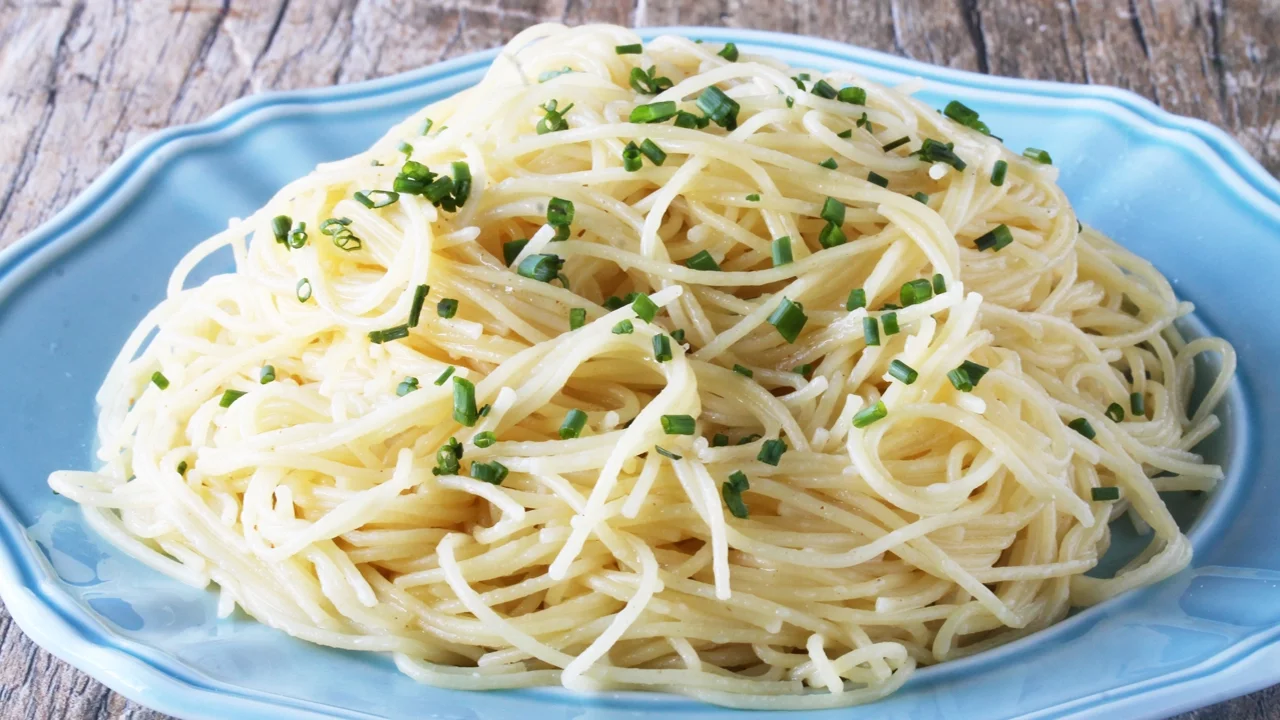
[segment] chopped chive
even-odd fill
[[[644,293],[638,293],[632,303],[631,307],[638,317],[648,322],[652,322],[660,308]]]
[[[839,167],[836,161],[833,157],[830,157],[825,160],[817,164],[820,166],[831,170],[835,170]]]
[[[565,130],[570,127],[564,115],[575,106],[571,103],[562,109],[558,109],[558,102],[553,99],[541,106],[545,114],[543,118],[539,120],[535,127],[536,133],[540,135]]]
[[[298,281],[295,290],[296,297],[299,302],[306,303],[312,297],[313,291],[312,286],[308,278],[304,277]]]
[[[632,334],[634,330],[633,323],[628,319],[618,322],[612,329],[612,333],[620,335]]]
[[[758,440],[762,437],[760,434],[753,433],[739,439],[736,445],[741,446],[749,444]]]
[[[890,336],[899,333],[899,326],[897,316],[895,312],[889,312],[882,315],[881,320],[884,327],[885,335]]]
[[[429,118],[425,119],[420,131],[420,135],[425,136],[429,133],[433,126],[433,120]]]
[[[822,247],[829,249],[843,244],[848,241],[840,226],[829,222],[819,234],[819,241]]]
[[[791,78],[796,85],[798,89],[803,90],[807,90],[803,82],[806,81],[810,78],[806,72]]]
[[[842,88],[838,93],[836,98],[840,101],[857,105],[866,105],[867,94],[865,89],[854,86]]]
[[[189,467],[188,463],[184,460],[180,461],[176,468],[178,474],[184,476],[187,471]]]
[[[966,369],[962,367],[957,367],[947,373],[947,378],[956,389],[962,392],[972,392],[974,385]]]
[[[725,44],[721,51],[716,54],[721,57],[722,57],[731,62],[737,61],[739,57],[739,53],[735,43],[730,42]]]
[[[686,334],[683,328],[673,330],[670,334],[673,339],[678,343],[682,345],[685,343],[685,336]]]
[[[637,93],[654,95],[672,87],[673,83],[668,77],[655,77],[656,67],[651,66],[647,70],[636,67],[631,70],[629,76],[629,84]],[[631,122],[637,122],[634,118]]]
[[[424,188],[422,193],[424,197],[434,205],[438,206],[443,206],[446,200],[453,194],[454,190],[452,178],[445,176],[441,176],[436,178]]]
[[[1096,502],[1115,501],[1120,499],[1120,488],[1115,486],[1107,486],[1103,487],[1097,487],[1091,488],[1091,500]]]
[[[724,447],[728,445],[728,437],[724,434],[718,433],[713,436],[710,445],[712,447]]]
[[[441,386],[455,373],[455,366],[449,365],[434,381],[434,385]]]
[[[484,431],[473,436],[472,441],[475,446],[479,448],[487,448],[496,443],[496,434],[492,431]]]
[[[411,156],[415,150],[411,144],[402,141],[398,146],[398,151],[403,154],[407,156]]]
[[[584,411],[575,408],[569,411],[565,416],[559,429],[559,437],[562,439],[571,439],[578,438],[587,421],[588,417]]]
[[[433,475],[456,475],[460,470],[460,460],[464,454],[462,445],[454,437],[450,437],[449,441],[438,449],[436,456],[437,465],[432,471]]]
[[[419,381],[416,377],[408,376],[397,385],[396,395],[402,397],[419,389]]]
[[[569,312],[569,321],[570,329],[573,330],[579,329],[585,325],[587,317],[587,313],[585,308],[572,308]]]
[[[410,334],[408,325],[405,324],[385,329],[371,331],[368,335],[370,340],[376,344],[380,344],[408,337]]]
[[[849,139],[852,137],[853,131],[852,129],[847,129],[838,133],[837,132],[837,137],[844,139]]]
[[[994,165],[991,175],[990,181],[993,186],[1003,186],[1006,177],[1008,165],[1006,161],[1002,160],[998,160]]]
[[[865,308],[867,303],[865,290],[861,288],[854,288],[850,293],[846,302],[846,311],[852,311],[861,308]]]
[[[469,164],[463,161],[456,161],[451,163],[451,167],[453,175],[454,196],[453,200],[455,207],[460,207],[464,205],[469,196],[470,191],[472,184],[472,178]]]
[[[864,428],[887,416],[887,409],[882,400],[873,405],[863,409],[857,412],[854,416],[852,421],[854,428]]]
[[[666,434],[671,435],[693,435],[695,431],[695,422],[694,418],[688,415],[663,415],[660,419],[661,426]]]
[[[565,261],[558,256],[553,254],[535,254],[527,257],[520,263],[517,272],[521,276],[543,282],[549,282],[559,275]]]
[[[519,239],[502,243],[502,251],[505,264],[509,267],[519,255],[528,243],[529,239]]]
[[[1050,155],[1046,150],[1030,147],[1023,151],[1023,156],[1042,164],[1052,165],[1052,160]]]
[[[927,205],[929,201],[929,197],[926,193],[922,192],[915,192],[911,197],[921,203]]]
[[[409,320],[408,325],[412,328],[418,326],[426,297],[429,291],[429,286],[425,284],[421,284],[416,287],[414,296],[409,315]]]
[[[437,303],[437,315],[442,318],[449,319],[453,318],[457,312],[459,301],[451,298],[444,298]]]
[[[813,363],[806,363],[793,368],[792,372],[808,379],[813,369]]]
[[[493,485],[501,485],[509,473],[508,468],[496,460],[485,463],[477,462],[473,462],[470,468],[470,473],[471,477]]]
[[[227,389],[223,394],[218,405],[223,408],[228,408],[237,400],[247,394],[246,392],[237,390]]]
[[[575,216],[575,207],[572,201],[556,197],[552,197],[548,203],[546,215],[547,223],[555,227],[571,225]]]
[[[660,455],[668,458],[672,460],[681,460],[683,456],[672,452],[660,446],[655,445],[655,451]]]
[[[477,423],[478,415],[475,399],[475,386],[467,379],[455,376],[452,380],[453,384],[453,419],[467,427],[472,427]]]
[[[478,413],[479,417],[486,417],[490,412],[491,408],[491,404],[486,403],[485,405],[481,407]]]
[[[894,378],[908,385],[913,384],[918,378],[918,372],[914,369],[899,360],[894,359],[890,364],[888,370],[888,374]]]
[[[353,198],[361,204],[370,209],[375,209],[388,206],[398,201],[399,197],[399,193],[391,191],[379,190],[369,190],[354,193]]]
[[[820,79],[815,83],[810,91],[813,94],[826,99],[835,99],[837,96],[837,91],[824,79]]]
[[[794,107],[794,98],[788,95],[785,99],[785,103],[788,109]]]
[[[837,225],[843,225],[846,215],[846,206],[834,198],[827,197],[820,212],[820,217],[830,223]]]
[[[689,129],[701,129],[706,127],[710,124],[710,119],[704,116],[700,116],[684,111],[678,111],[676,115],[674,125],[677,127]]]
[[[673,356],[670,344],[670,338],[664,334],[658,334],[653,337],[652,342],[654,352],[655,360],[660,363],[672,360]]]
[[[717,87],[713,85],[706,88],[699,96],[696,104],[710,119],[718,125],[731,131],[737,128],[737,116],[741,106]]]
[[[975,246],[977,250],[982,251],[990,249],[994,252],[1002,249],[1013,242],[1013,238],[1010,230],[1006,224],[1000,224],[995,228],[981,236],[975,240]]]
[[[733,371],[748,378],[752,378],[754,374],[751,369],[739,364],[734,364],[732,368]]]
[[[879,323],[875,317],[868,316],[863,319],[864,339],[866,346],[878,346],[881,344],[880,340]]]
[[[867,181],[883,188],[887,188],[889,183],[888,179],[872,171],[868,173]]]
[[[756,202],[760,201],[760,195],[755,193],[745,195],[745,199],[750,202]]]
[[[979,119],[979,113],[973,110],[957,100],[953,100],[946,105],[943,115],[965,126],[978,131],[985,135],[990,135],[989,127]]]
[[[630,112],[629,121],[633,123],[658,123],[663,122],[675,116],[677,112],[677,104],[673,101],[665,101],[637,106]]]
[[[1146,413],[1145,408],[1145,397],[1143,393],[1137,392],[1133,392],[1130,396],[1130,411],[1133,416],[1145,418]]]
[[[785,441],[780,438],[767,440],[763,443],[757,456],[757,460],[775,467],[779,465],[780,459],[783,454],[787,449]]]
[[[633,142],[629,142],[624,148],[622,153],[623,167],[628,172],[637,172],[642,168],[643,164],[640,148]]]
[[[306,245],[308,238],[305,222],[299,221],[293,227],[288,236],[287,245],[290,249],[299,249]]]
[[[161,390],[165,390],[170,386],[170,382],[162,372],[156,370],[151,377],[151,382],[157,386]]]
[[[740,519],[747,519],[750,513],[742,497],[742,493],[749,489],[749,482],[747,476],[740,471],[736,471],[729,476],[729,480],[722,484],[722,496],[728,509],[733,516]]]
[[[793,258],[791,244],[791,238],[788,236],[784,236],[771,241],[771,251],[773,266],[778,267],[793,262]]]
[[[1123,421],[1125,414],[1124,408],[1118,403],[1112,402],[1105,411],[1105,415],[1114,422],[1119,422]]]
[[[263,366],[260,371],[260,384],[265,385],[275,381],[276,379],[276,371],[273,365],[268,364]]]
[[[973,385],[977,386],[982,378],[990,370],[985,366],[967,360],[962,362],[959,368],[964,370],[970,379]]]
[[[635,54],[641,54],[643,50],[642,43],[634,43],[636,44],[619,45],[615,47],[616,54],[620,55]]]
[[[271,224],[273,234],[277,242],[282,244],[287,242],[289,233],[292,226],[292,221],[290,217],[286,215],[280,215],[273,218]]]
[[[882,151],[889,152],[910,142],[910,136],[904,136],[882,146]]]
[[[1089,422],[1086,418],[1076,418],[1068,423],[1068,426],[1087,439],[1092,440],[1096,437],[1096,432]]]
[[[951,166],[958,171],[962,171],[967,167],[966,163],[955,154],[950,143],[945,143],[932,139],[925,139],[920,149],[910,154],[928,162],[940,162]]]
[[[892,303],[884,303],[880,310],[894,310],[901,309],[900,305]]]
[[[720,267],[712,255],[706,250],[702,250],[685,260],[685,265],[691,269],[706,271],[719,271]]]
[[[808,318],[803,311],[803,307],[800,303],[796,303],[787,298],[783,297],[781,302],[766,321],[775,327],[780,335],[789,343],[794,343],[800,333],[807,322]]]
[[[869,133],[874,132],[873,126],[866,112],[863,112],[860,118],[856,121],[855,125],[860,128],[865,128]]]
[[[935,295],[939,295],[946,292],[946,284],[944,276],[940,273],[935,273],[932,278],[932,290]]]
[[[603,301],[603,305],[608,311],[616,310],[626,305],[627,303],[624,299],[616,296],[612,296]]]
[[[932,286],[929,280],[921,279],[916,279],[903,284],[900,289],[900,300],[903,307],[908,307],[912,305],[921,303],[931,298],[933,294]]]

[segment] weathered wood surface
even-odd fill
[[[20,237],[65,205],[129,145],[157,129],[201,119],[237,97],[264,90],[320,86],[382,76],[500,44],[523,27],[539,21],[602,22],[636,25],[704,24],[770,29],[829,38],[939,64],[1002,75],[1115,85],[1133,90],[1172,111],[1205,119],[1226,129],[1273,174],[1280,174],[1280,0],[651,0],[548,0],[413,2],[389,0],[274,0],[255,2],[200,0],[0,0],[0,247]],[[29,643],[0,607],[0,718],[164,718],[123,698]],[[1280,687],[1183,716],[1200,720],[1280,720]]]

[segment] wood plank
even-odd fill
[[[157,129],[201,119],[238,97],[265,90],[319,86],[383,76],[498,44],[535,22],[606,22],[641,26],[693,24],[772,29],[847,42],[945,66],[1023,77],[1110,84],[1132,90],[1176,112],[1208,120],[1232,132],[1273,174],[1280,171],[1280,4],[1273,0],[955,0],[780,0],[753,4],[731,0],[455,0],[415,4],[385,0],[225,0],[139,0],[113,3],[70,0],[12,0],[0,5],[0,205],[0,246],[25,234],[74,197],[127,147]],[[135,705],[32,645],[0,607],[0,717],[160,719],[165,716]],[[1182,716],[1183,720],[1280,720],[1280,687]]]

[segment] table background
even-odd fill
[[[246,2],[203,0],[0,0],[0,248],[18,239],[63,207],[130,145],[155,130],[201,119],[238,97],[265,90],[321,86],[383,76],[501,44],[527,25],[543,21],[635,25],[726,25],[819,36],[942,65],[1008,76],[1115,85],[1132,90],[1176,113],[1198,117],[1225,128],[1274,175],[1280,175],[1280,0],[655,0],[519,0],[513,1],[277,0]],[[0,606],[0,718],[119,718],[162,720],[165,716],[134,704],[31,644]],[[1181,720],[1280,720],[1279,686],[1182,716]]]

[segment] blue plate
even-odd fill
[[[65,211],[0,256],[0,595],[19,625],[37,643],[135,701],[186,718],[444,717],[448,718],[729,716],[735,713],[675,697],[632,693],[580,696],[555,689],[473,693],[424,687],[399,674],[385,657],[326,649],[297,641],[245,618],[215,619],[213,594],[180,586],[116,552],[86,527],[76,509],[45,486],[50,470],[91,467],[95,389],[130,330],[160,298],[170,269],[194,244],[263,204],[280,186],[323,162],[362,151],[401,117],[478,81],[497,52],[491,50],[375,82],[310,91],[260,95],[236,102],[204,122],[159,133],[131,149]],[[1280,437],[1280,325],[1273,318],[1280,291],[1266,274],[1280,267],[1280,185],[1223,133],[1204,123],[1173,116],[1121,90],[1002,79],[948,70],[825,41],[772,33],[700,28],[644,30],[646,38],[668,31],[728,42],[814,69],[851,65],[880,83],[925,77],[923,99],[938,106],[955,97],[970,105],[1015,148],[1031,145],[1050,150],[1080,216],[1154,262],[1197,307],[1197,322],[1236,344],[1240,373],[1223,412],[1225,423],[1205,451],[1228,467],[1229,478],[1204,506],[1182,503],[1196,552],[1192,567],[1167,581],[1090,608],[1049,629],[994,651],[920,671],[900,692],[871,707],[827,712],[778,714],[789,718],[1158,717],[1280,682],[1280,540],[1275,516],[1280,504],[1280,444],[1258,440]],[[225,259],[206,263],[208,273],[228,267]]]

